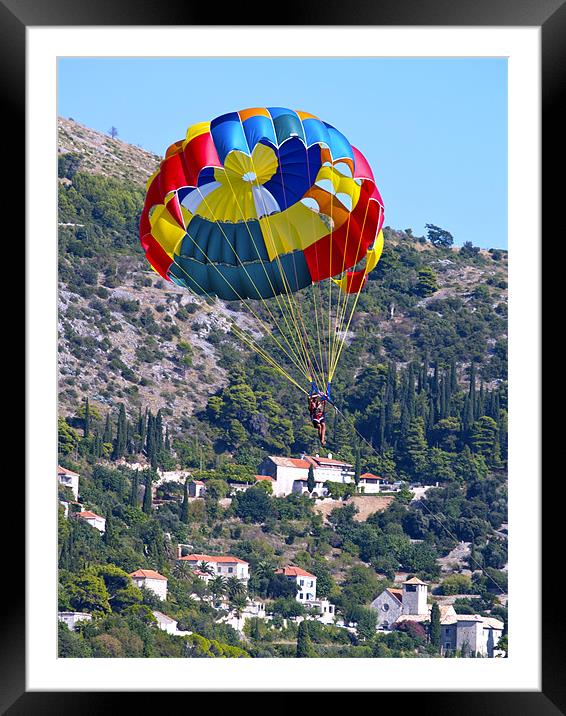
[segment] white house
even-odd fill
[[[476,615],[458,615],[452,605],[439,605],[441,629],[441,653],[460,651],[468,655],[476,654],[487,657],[494,657],[497,644],[503,632],[504,624],[495,618]],[[394,588],[385,589],[372,603],[371,607],[377,611],[377,627],[387,629],[405,622],[429,622],[432,604],[427,603],[428,585],[415,577],[402,583],[402,589]]]
[[[93,616],[89,613],[79,612],[58,612],[58,617],[59,621],[64,622],[71,631],[74,631],[77,623],[83,621],[91,621]]]
[[[160,629],[170,634],[174,634],[177,630],[177,626],[178,622],[172,618],[159,611],[155,610],[152,613],[156,620],[159,628]]]
[[[158,596],[161,600],[165,600],[167,596],[167,578],[156,571],[147,569],[139,569],[129,575],[134,583],[138,587],[143,587],[151,591]]]
[[[228,624],[238,631],[242,633],[247,620],[252,618],[267,619],[267,617],[264,603],[258,600],[248,600],[246,607],[238,614],[227,605],[223,605],[229,612],[228,614],[220,619],[220,622]]]
[[[151,611],[157,622],[159,628],[167,633],[178,636],[191,635],[192,631],[182,631],[178,630],[178,622],[174,619],[157,610]]]
[[[69,487],[73,494],[75,500],[78,500],[79,492],[79,483],[80,475],[68,469],[58,466],[57,471],[58,481],[62,486]]]
[[[282,574],[290,580],[295,582],[298,588],[296,600],[303,603],[316,601],[316,584],[317,580],[316,576],[299,567],[291,565],[288,565],[275,571],[276,574]]]
[[[375,475],[368,472],[361,475],[359,479],[358,486],[359,491],[365,494],[376,494],[380,492],[380,485],[384,482],[384,478]]]
[[[318,612],[317,621],[326,624],[333,624],[335,620],[335,605],[331,603],[325,598],[316,600],[307,603],[307,606],[312,608]]]
[[[310,467],[313,467],[316,494],[323,497],[327,492],[323,486],[326,481],[345,483],[354,482],[354,474],[353,465],[334,459],[330,452],[327,457],[301,455],[301,458],[294,458],[275,456],[268,457],[259,465],[258,472],[263,476],[270,476],[273,480],[273,493],[277,496],[285,496],[295,492],[303,493],[307,490],[306,486]]]
[[[203,554],[190,554],[183,557],[179,557],[178,560],[187,562],[190,566],[196,568],[200,576],[203,572],[197,568],[203,563],[207,563],[211,567],[214,572],[214,576],[222,576],[226,578],[234,577],[245,583],[249,581],[250,576],[249,569],[249,563],[236,557],[230,555],[226,556],[215,556]]]
[[[95,513],[91,511],[82,511],[77,513],[76,512],[76,517],[86,522],[99,531],[104,534],[106,525],[106,519]]]

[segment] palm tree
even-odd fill
[[[179,579],[185,581],[189,579],[192,574],[192,570],[189,564],[185,561],[177,561],[173,570],[174,576]]]
[[[260,579],[267,579],[269,580],[272,576],[276,567],[275,563],[271,560],[267,559],[263,559],[258,562],[255,567],[254,572]]]
[[[243,594],[237,594],[230,598],[230,603],[236,617],[239,619],[247,605],[247,597]]]
[[[226,579],[221,576],[216,576],[209,584],[209,588],[215,600],[227,593],[227,588]]]
[[[211,576],[215,576],[215,571],[211,564],[205,561],[201,561],[198,565],[198,569],[202,572]]]
[[[242,582],[236,577],[230,577],[226,582],[227,593],[228,593],[230,600],[232,600],[236,597],[240,597],[241,596],[245,598],[247,596],[247,592],[246,588]]]

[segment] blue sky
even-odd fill
[[[505,59],[476,58],[60,58],[58,68],[58,113],[104,132],[115,125],[121,139],[162,155],[171,143],[184,137],[187,126],[234,110],[257,106],[284,106],[313,113],[337,128],[368,157],[385,203],[385,224],[399,229],[412,228],[416,235],[425,233],[425,223],[434,223],[450,231],[459,245],[467,241],[486,248],[507,246],[507,63]]]

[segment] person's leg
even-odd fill
[[[325,422],[322,422],[321,425],[321,433],[320,440],[322,445],[326,444],[325,443],[325,437],[326,427]]]

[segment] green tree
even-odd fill
[[[59,454],[64,455],[69,455],[75,451],[79,443],[80,438],[78,432],[67,423],[64,418],[60,417],[58,420],[58,446]]]
[[[310,494],[311,493],[312,493],[316,486],[313,464],[309,465],[307,481],[307,488]]]
[[[316,653],[313,647],[309,633],[308,624],[307,619],[301,621],[298,628],[296,658],[312,658],[316,657]]]
[[[189,490],[188,486],[189,482],[189,478],[187,478],[184,483],[183,498],[181,506],[180,519],[183,524],[188,525],[189,523]]]
[[[142,508],[144,513],[151,516],[152,508],[152,471],[147,469],[145,478],[143,504]]]
[[[440,610],[438,604],[434,602],[431,609],[430,628],[430,640],[432,644],[438,652],[440,651],[441,639],[441,633]]]
[[[448,248],[454,243],[453,235],[444,229],[432,224],[425,224],[425,228],[428,230],[427,234],[427,238],[435,247]]]
[[[418,296],[425,297],[429,296],[435,293],[439,288],[436,275],[432,268],[425,266],[418,270],[417,275],[417,282],[415,288],[415,292]]]

